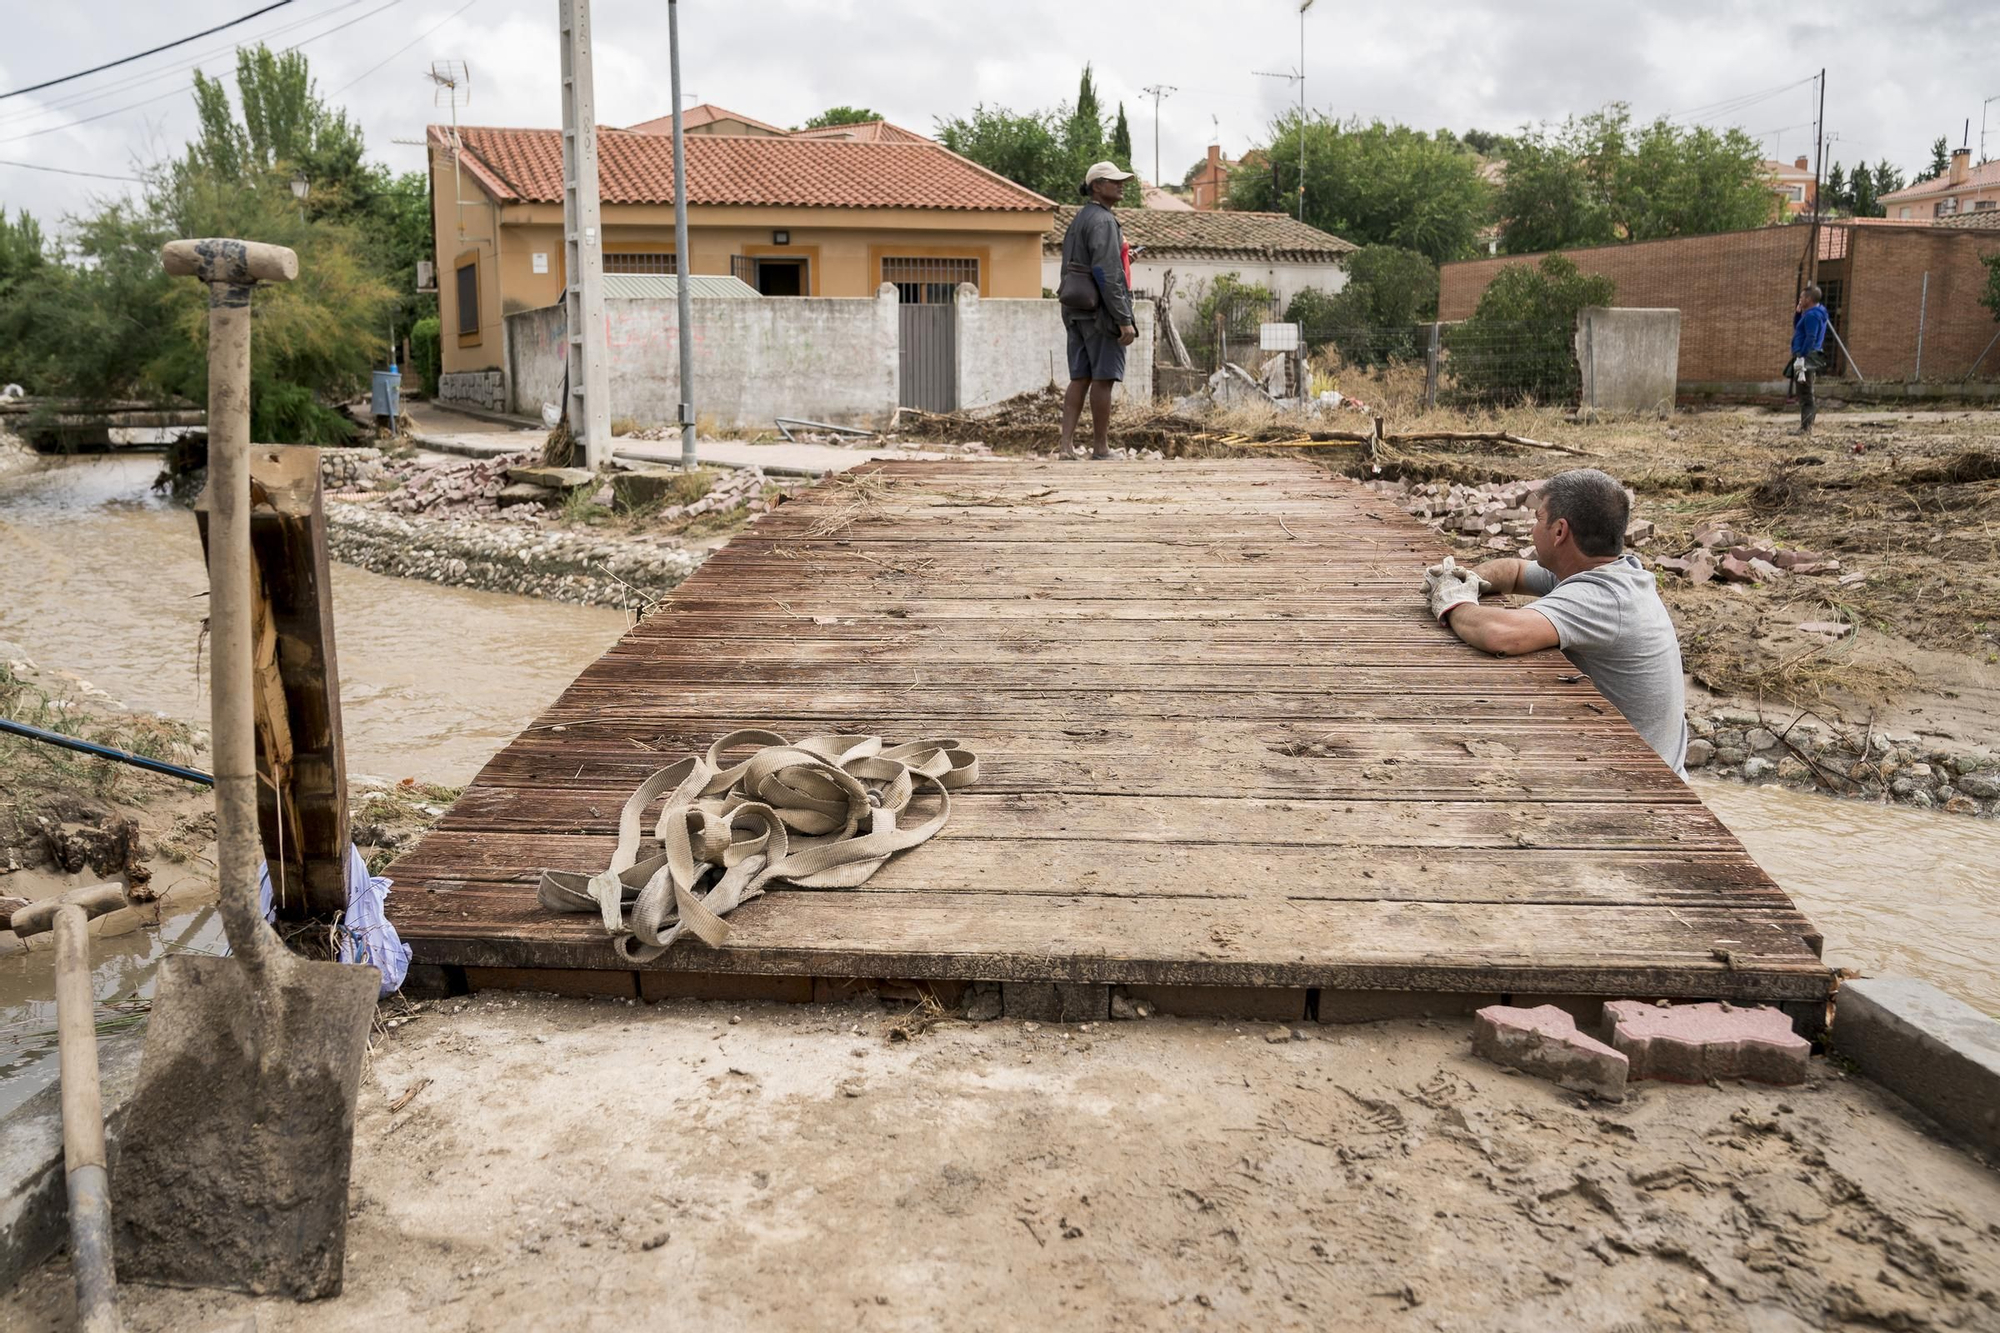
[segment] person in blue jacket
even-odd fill
[[[1801,412],[1801,434],[1811,434],[1816,416],[1814,385],[1816,374],[1825,368],[1827,360],[1822,351],[1829,324],[1829,314],[1821,302],[1822,292],[1818,285],[1808,285],[1801,294],[1794,318],[1794,332],[1791,346],[1792,358],[1788,371],[1796,386]]]

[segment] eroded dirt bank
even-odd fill
[[[1300,1040],[1259,1025],[1162,1020],[1076,1026],[947,1023],[900,1043],[884,1036],[899,1011],[873,1002],[800,1008],[560,1000],[488,994],[436,1005],[384,1035],[361,1090],[346,1295],[314,1306],[128,1287],[122,1312],[134,1331],[203,1327],[255,1311],[260,1329],[596,1329],[651,1324],[740,1329],[1295,1328],[1744,1330],[1992,1328],[2000,1324],[2000,1177],[1926,1135],[1887,1094],[1819,1060],[1803,1088],[1641,1086],[1624,1105],[1601,1106],[1473,1060],[1458,1020],[1306,1029]],[[29,1330],[67,1327],[68,1269],[54,1264],[0,1303],[0,1322]]]

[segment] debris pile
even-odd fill
[[[536,505],[501,506],[501,492],[509,486],[508,469],[540,464],[538,456],[521,453],[478,459],[462,459],[421,465],[403,475],[401,487],[385,498],[383,508],[399,514],[439,517],[477,516],[536,521],[543,511]]]
[[[1938,738],[1846,728],[1807,714],[1784,723],[1747,710],[1723,708],[1708,714],[1690,712],[1687,767],[1755,783],[1769,782],[1959,814],[2000,816],[2000,756],[1979,748],[1948,745]]]
[[[385,475],[382,450],[372,447],[320,448],[318,460],[324,489],[328,494],[359,494],[374,490]]]
[[[750,514],[763,513],[767,507],[763,492],[768,480],[759,468],[732,469],[710,474],[713,479],[707,490],[695,499],[677,502],[676,497],[684,493],[688,474],[678,467],[648,467],[615,474],[595,498],[598,503],[609,504],[626,511],[647,510],[662,523],[685,522],[708,514],[744,508]]]
[[[1865,575],[1855,571],[1843,575],[1841,561],[1828,555],[1748,540],[1726,525],[1712,524],[1695,533],[1692,546],[1680,556],[1657,560],[1660,569],[1685,576],[1693,584],[1699,585],[1714,579],[1743,584],[1774,582],[1796,575],[1841,575],[1840,586],[1853,587],[1865,581]]]
[[[1534,555],[1530,539],[1534,515],[1528,499],[1542,482],[1529,479],[1473,485],[1441,481],[1415,484],[1388,480],[1369,481],[1366,485],[1403,505],[1404,511],[1457,540],[1496,552],[1512,552],[1526,559]],[[1651,536],[1651,525],[1636,523],[1628,529],[1628,541],[1641,542]]]

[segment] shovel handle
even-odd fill
[[[87,1333],[117,1333],[119,1325],[115,1304],[116,1281],[111,1238],[111,1218],[95,1027],[94,998],[89,960],[88,910],[82,902],[57,900],[51,913],[55,935],[61,1105],[71,1242],[80,1327]],[[65,896],[65,900],[94,892],[101,902],[105,888],[122,897],[114,884]]]
[[[127,905],[124,889],[114,882],[72,890],[56,898],[37,901],[14,912],[10,927],[17,936],[24,938],[52,929],[58,912],[62,907],[73,906],[80,908],[86,919],[104,915]]]

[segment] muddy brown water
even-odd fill
[[[43,666],[71,670],[134,708],[153,709],[205,725],[208,707],[194,668],[206,581],[191,514],[151,493],[155,458],[116,456],[35,463],[0,479],[0,637],[20,644]],[[620,613],[394,579],[336,565],[333,585],[349,768],[358,773],[462,784],[615,640],[625,624]],[[1989,1012],[2000,1013],[2000,885],[1989,869],[2000,857],[2000,831],[1987,821],[1831,800],[1780,789],[1701,781],[1701,796],[1826,934],[1828,961],[1870,973],[1895,972],[1925,979]],[[0,1113],[52,1077],[53,1010],[47,953],[0,961]],[[96,989],[101,1004],[148,996],[158,960],[173,948],[217,949],[221,933],[210,909],[202,908],[95,946]]]
[[[15,456],[0,465],[0,639],[18,644],[39,667],[72,672],[132,709],[160,712],[207,728],[210,702],[196,665],[207,583],[193,514],[150,490],[160,459],[145,454],[30,460]],[[622,612],[401,580],[335,564],[332,579],[347,763],[351,774],[462,785],[624,631]],[[48,953],[0,960],[0,1114],[52,1077],[54,1010]],[[161,926],[94,943],[95,990],[101,1005],[149,996],[159,959],[174,948],[218,951],[222,933],[211,908],[170,915]]]

